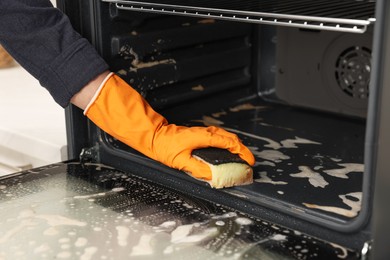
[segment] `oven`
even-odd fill
[[[389,253],[386,244],[388,211],[386,207],[388,172],[387,148],[390,142],[389,91],[389,25],[390,3],[386,1],[315,1],[311,0],[259,1],[200,1],[155,0],[141,1],[115,0],[58,0],[57,4],[70,18],[75,28],[92,43],[114,71],[145,97],[153,107],[172,123],[193,126],[218,126],[237,134],[255,155],[254,184],[217,190],[184,174],[147,158],[102,131],[84,117],[78,108],[71,106],[66,111],[69,157],[76,160],[39,170],[37,175],[21,174],[5,180],[13,183],[17,177],[28,183],[39,177],[43,179],[58,167],[68,174],[66,188],[78,193],[72,197],[73,207],[79,206],[76,216],[83,215],[89,207],[109,208],[115,212],[126,213],[142,212],[141,222],[148,225],[137,231],[150,236],[141,236],[132,249],[140,259],[155,259],[153,255],[142,255],[150,249],[151,241],[171,241],[160,249],[162,258],[200,256],[205,248],[224,258],[238,256],[234,248],[251,245],[239,258],[268,259],[288,257],[301,259],[368,258],[381,259]],[[179,228],[169,219],[177,214],[187,216],[181,223],[192,230],[184,238],[198,239],[199,252],[178,242],[172,234]],[[131,245],[128,240],[119,240],[134,231],[122,223],[111,231],[122,245]],[[204,228],[205,214],[211,218],[207,223],[228,235],[211,236],[215,229]],[[189,218],[196,219],[198,224],[190,227]],[[142,239],[150,243],[141,244]]]

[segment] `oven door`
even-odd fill
[[[314,258],[333,259],[337,258],[350,259],[358,259],[359,254],[336,244],[322,241],[304,234],[239,212],[231,208],[168,188],[134,174],[130,171],[125,172],[100,164],[88,162],[69,161],[17,173],[0,179],[0,208],[2,215],[0,222],[0,256],[4,259],[50,259],[54,258],[67,259],[184,259],[309,259]],[[132,168],[155,174],[164,174],[148,167],[129,163]]]

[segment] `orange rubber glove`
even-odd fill
[[[186,127],[169,124],[165,118],[153,110],[147,102],[142,96],[119,77],[111,73],[101,85],[99,89],[85,110],[84,114],[105,132],[147,156],[168,166],[174,168],[190,173],[193,177],[207,180],[211,180],[211,172],[209,167],[191,156],[192,150],[200,148],[213,147],[227,149],[231,152],[237,154],[250,165],[253,165],[255,160],[249,149],[242,144],[236,135],[216,127]]]

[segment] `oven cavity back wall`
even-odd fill
[[[366,117],[368,100],[371,68],[372,33],[357,34],[310,30],[278,28],[277,37],[277,62],[275,91],[278,98],[292,105],[356,117]]]
[[[252,57],[251,25],[225,22],[212,19],[170,16],[123,11],[116,9],[114,5],[110,5],[110,9],[102,11],[101,27],[104,34],[102,52],[114,71],[116,72],[135,88],[151,103],[153,107],[159,109],[218,92],[222,92],[249,85],[251,78],[250,69]]]

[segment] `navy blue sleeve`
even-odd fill
[[[41,85],[47,89],[57,103],[64,107],[68,105],[72,96],[76,93],[84,86],[102,72],[108,69],[108,65],[106,63],[87,40],[79,35],[72,27],[67,16],[63,14],[59,9],[54,8],[49,0],[0,0],[0,43],[15,59],[15,60],[39,81]]]

